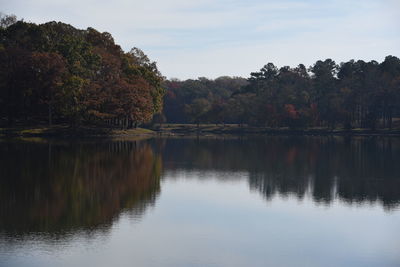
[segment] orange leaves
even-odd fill
[[[290,118],[293,119],[297,119],[299,116],[298,112],[293,104],[285,104],[284,108],[285,108],[286,115]]]

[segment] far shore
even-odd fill
[[[236,124],[202,124],[198,125],[194,124],[158,124],[145,128],[140,128],[124,129],[107,127],[93,126],[84,126],[73,128],[67,125],[41,126],[23,126],[4,128],[0,128],[0,138],[25,137],[72,138],[95,137],[113,138],[120,137],[144,137],[167,136],[192,136],[223,135],[276,135],[299,136],[393,136],[400,137],[400,129],[380,129],[376,130],[364,129],[353,129],[349,130],[343,129],[313,128],[301,129],[279,128],[256,127],[248,126],[240,126]]]
[[[345,129],[332,129],[320,127],[301,129],[293,129],[284,127],[280,128],[257,127],[249,126],[240,126],[236,124],[202,124],[198,125],[194,124],[165,124],[161,125],[153,126],[152,130],[157,132],[162,135],[205,135],[209,134],[216,135],[222,134],[239,135],[249,135],[253,134],[262,135],[294,135],[292,136],[313,135],[319,136],[335,135],[346,136],[346,135],[369,136],[400,136],[400,129],[379,129],[375,130],[358,128],[349,130]]]

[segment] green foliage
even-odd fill
[[[164,106],[163,111],[168,122],[180,123],[199,122],[209,122],[220,123],[228,119],[226,109],[227,103],[233,93],[239,91],[241,87],[249,83],[243,78],[223,76],[214,80],[210,80],[206,78],[200,78],[196,80],[191,80],[181,81],[174,79],[165,81],[163,86],[166,88],[166,93],[164,99]],[[194,112],[194,110],[200,110],[201,114]]]
[[[186,104],[185,107],[185,111],[189,116],[192,120],[194,122],[198,124],[199,124],[202,119],[203,121],[204,116],[210,111],[211,107],[210,103],[207,99],[201,98],[197,99],[196,99],[190,104]]]
[[[400,115],[400,60],[393,56],[389,56],[380,64],[375,61],[368,62],[352,60],[338,65],[332,60],[318,61],[308,69],[302,64],[295,68],[291,68],[286,66],[279,69],[270,62],[257,72],[252,72],[247,82],[239,78],[222,77],[215,80],[204,79],[182,81],[172,80],[165,82],[167,90],[164,103],[164,111],[168,122],[179,123],[195,122],[248,124],[257,126],[301,128],[312,127],[326,127],[333,128],[342,127],[348,129],[356,127],[374,129],[378,127],[391,128],[393,118]]]

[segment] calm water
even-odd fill
[[[33,266],[38,267],[83,266],[285,266],[400,266],[400,139],[391,138],[333,138],[307,137],[297,138],[269,137],[265,138],[194,139],[183,138],[136,141],[16,141],[0,142],[0,266]]]

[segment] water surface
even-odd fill
[[[400,140],[393,138],[276,137],[256,138],[175,138],[138,141],[77,140],[73,141],[1,141],[0,146],[0,266],[252,266],[400,266]]]

